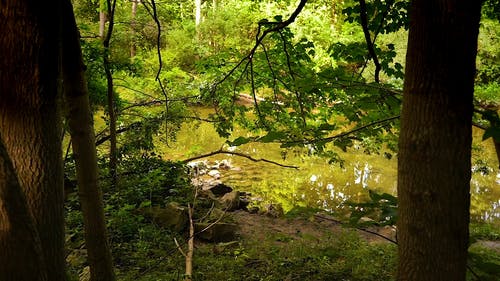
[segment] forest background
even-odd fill
[[[192,216],[197,196],[191,185],[187,162],[213,156],[218,160],[238,158],[262,162],[258,168],[273,171],[266,180],[251,178],[252,170],[246,174],[240,187],[235,179],[231,184],[253,193],[255,206],[282,205],[288,220],[296,216],[313,220],[318,211],[325,212],[336,221],[354,228],[393,226],[397,219],[395,189],[389,185],[378,190],[373,181],[364,181],[374,171],[348,155],[376,155],[381,175],[386,173],[385,166],[397,153],[409,22],[407,1],[276,1],[175,1],[155,2],[73,1],[79,31],[87,84],[95,128],[100,181],[104,196],[104,211],[117,278],[121,280],[177,280],[182,278],[184,256],[176,240],[190,242],[193,234],[184,235],[159,226],[145,214],[144,209],[162,208],[174,201],[188,207]],[[275,246],[275,241],[293,244],[292,236],[272,235],[264,245],[242,241],[220,248],[201,246],[192,277],[197,280],[270,280],[345,280],[396,279],[396,248],[390,244],[369,244],[353,232],[346,231],[333,242],[323,236],[315,247],[309,247],[312,238],[286,252]],[[484,1],[479,36],[474,93],[474,115],[475,139],[472,148],[473,193],[471,211],[471,240],[499,241],[498,218],[499,214],[497,157],[500,139],[500,119],[498,115],[500,100],[500,30],[498,1]],[[69,279],[83,278],[88,267],[97,263],[88,246],[89,231],[84,232],[85,203],[76,191],[78,164],[70,146],[75,144],[70,117],[64,127],[64,157],[67,260]],[[498,252],[489,248],[470,247],[466,276],[471,280],[495,280],[500,262]],[[317,182],[317,171],[303,167],[318,162],[343,183],[340,192],[325,182]],[[274,183],[273,174],[287,168],[284,180]],[[356,184],[356,195],[339,196]],[[327,199],[317,191],[324,188],[332,196]],[[185,140],[202,139],[201,143],[181,143]],[[100,279],[94,270],[93,280],[111,280],[116,277]],[[258,150],[270,150],[274,153],[258,154]],[[202,217],[205,210],[198,210],[195,216]],[[346,176],[353,169],[359,176]],[[379,185],[395,182],[393,178]]]

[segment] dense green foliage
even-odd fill
[[[116,265],[123,280],[179,280],[182,276],[183,261],[173,241],[174,237],[185,241],[179,234],[158,226],[140,212],[141,208],[162,206],[171,201],[186,203],[193,201],[193,192],[186,168],[182,163],[167,161],[161,150],[177,140],[177,133],[186,122],[207,122],[214,125],[219,135],[226,139],[226,146],[236,147],[255,142],[280,144],[283,160],[288,153],[321,156],[344,169],[341,152],[354,148],[368,154],[379,154],[390,160],[396,152],[408,22],[407,1],[393,0],[367,1],[366,11],[371,42],[367,44],[360,17],[362,10],[358,1],[309,1],[294,23],[266,33],[287,20],[296,7],[295,1],[205,1],[202,6],[202,22],[196,27],[194,20],[194,1],[166,1],[154,3],[161,29],[154,23],[152,2],[144,1],[138,7],[136,17],[131,17],[131,2],[118,0],[115,17],[115,29],[111,42],[111,59],[118,116],[120,175],[119,186],[110,186],[107,176],[105,140],[107,136],[106,87],[102,57],[102,43],[98,35],[99,1],[79,0],[74,2],[81,38],[95,120],[108,225]],[[197,251],[194,280],[282,280],[289,276],[289,280],[390,280],[394,278],[395,252],[393,245],[371,245],[350,231],[335,237],[326,238],[320,243],[310,240],[293,243],[293,237],[270,236],[264,241],[239,241],[235,247],[215,255],[210,244],[201,246]],[[478,67],[475,92],[476,124],[486,130],[485,136],[500,140],[500,25],[498,21],[498,0],[485,1],[481,26],[477,63]],[[351,202],[351,224],[357,226],[394,225],[397,200],[393,195],[370,192],[366,202]],[[76,194],[70,193],[67,200],[67,241],[76,259],[70,264],[75,276],[85,264],[80,256],[83,246],[82,221]],[[472,237],[499,241],[498,231],[488,224],[472,227]],[[471,265],[482,268],[478,256],[486,256],[488,262],[499,265],[498,255],[473,248]],[[476,173],[493,172],[494,160],[475,157]],[[198,114],[192,108],[198,106],[213,108],[208,116]],[[261,182],[276,197],[282,195],[275,185]],[[293,203],[288,209],[304,211],[311,207]],[[181,158],[187,158],[199,148],[188,147]],[[281,239],[291,243],[290,249],[276,246]],[[67,175],[72,178],[72,163],[67,161]],[[132,43],[137,48],[136,56],[129,56]],[[369,223],[359,224],[360,218],[373,218]],[[486,269],[480,273],[484,279],[491,275]],[[307,202],[320,201],[315,193]],[[376,58],[367,50],[372,45]],[[341,202],[344,213],[348,202]],[[279,186],[291,183],[280,181]]]

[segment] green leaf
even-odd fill
[[[273,142],[277,140],[282,140],[286,138],[286,134],[283,132],[271,131],[266,135],[257,139],[257,141],[265,143]]]
[[[331,131],[335,129],[336,129],[337,126],[334,124],[333,124],[324,123],[318,126],[318,130]]]
[[[240,136],[241,137],[239,137],[232,141],[227,141],[228,145],[233,146],[239,146],[250,142],[254,139],[253,138],[249,138]]]

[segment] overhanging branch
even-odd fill
[[[251,156],[243,153],[224,150],[223,149],[219,149],[219,150],[200,155],[183,160],[180,162],[187,163],[196,160],[208,157],[219,154],[224,154],[233,155],[245,158],[250,160],[254,162],[263,162],[275,165],[286,168],[300,169],[299,168],[298,166],[288,165],[283,164],[270,160],[262,158],[254,158]]]

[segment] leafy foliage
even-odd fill
[[[387,226],[385,225],[393,226],[396,224],[397,216],[397,198],[387,193],[380,194],[375,192],[376,191],[369,190],[370,201],[361,203],[349,203],[352,210],[349,221],[352,226],[369,226],[373,225],[380,226]],[[361,220],[364,218],[370,218],[371,220],[366,221]]]

